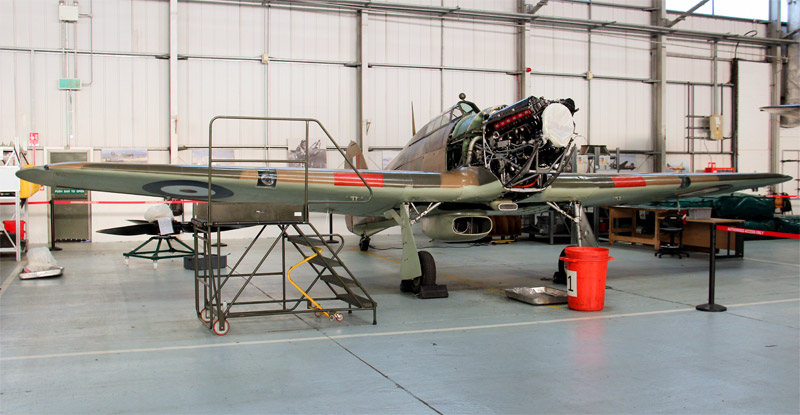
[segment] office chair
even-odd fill
[[[659,231],[670,235],[670,239],[669,243],[661,244],[658,251],[653,254],[661,259],[664,255],[677,256],[680,260],[684,254],[689,258],[689,254],[682,244],[683,220],[683,216],[676,214],[670,214],[663,218],[659,224]],[[675,243],[676,235],[679,236],[679,243]]]

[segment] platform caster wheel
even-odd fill
[[[158,265],[157,261],[153,261],[153,268],[155,271],[158,267]]]
[[[322,312],[318,311],[315,311],[314,314],[314,316],[318,318],[322,316]]]
[[[344,317],[344,316],[342,313],[338,312],[335,313],[330,315],[330,319],[333,320],[337,320],[335,321],[339,322],[343,321]]]
[[[130,261],[128,257],[125,257],[124,260],[125,265],[128,266]]]
[[[215,320],[212,326],[213,333],[219,336],[223,336],[227,334],[229,332],[230,328],[230,322],[226,321],[225,320],[224,329],[220,329],[220,320]]]
[[[211,311],[206,308],[202,308],[204,309],[200,310],[199,315],[200,320],[207,324],[211,321]]]
[[[370,238],[368,237],[362,237],[359,242],[359,247],[360,251],[364,252],[368,251],[370,242]]]

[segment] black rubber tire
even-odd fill
[[[558,269],[559,273],[564,274],[565,274],[566,270],[566,264],[563,260],[559,259],[562,257],[566,257],[566,248],[563,248],[559,256],[558,265]]]
[[[364,238],[362,238],[359,242],[359,247],[360,251],[364,252],[368,251],[370,242],[370,238],[368,237]]]
[[[558,284],[566,284],[566,263],[559,257],[566,257],[566,248],[563,248],[559,256],[558,263],[558,272],[555,273],[553,279],[553,283]]]
[[[420,278],[420,282],[422,286],[435,285],[436,283],[436,267],[435,262],[433,256],[429,252],[425,251],[419,251],[418,254],[420,262],[422,274]]]

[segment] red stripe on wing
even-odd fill
[[[624,177],[611,177],[614,183],[614,188],[635,187],[643,187],[647,186],[646,182],[644,178],[640,176],[626,176]]]
[[[334,173],[334,186],[364,186],[364,182],[359,177],[356,173],[349,173],[344,172],[340,173]],[[383,175],[374,173],[363,173],[362,175],[365,181],[372,187],[384,187],[384,182]]]

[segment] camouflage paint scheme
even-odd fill
[[[489,215],[518,215],[538,211],[548,202],[580,202],[584,207],[643,202],[705,194],[719,194],[780,183],[792,178],[772,173],[655,174],[630,175],[608,174],[561,174],[540,192],[520,193],[518,189],[507,189],[493,172],[484,167],[466,162],[468,145],[488,128],[483,126],[504,107],[491,107],[482,111],[462,97],[460,101],[424,125],[385,170],[369,170],[357,145],[348,145],[346,157],[354,160],[364,180],[352,169],[308,169],[309,210],[349,215],[346,222],[350,231],[366,237],[399,223],[392,215],[408,204],[441,203],[427,217],[466,211],[477,217]],[[20,178],[44,185],[150,196],[205,200],[208,196],[208,166],[144,165],[113,163],[64,163],[24,169],[17,173]],[[281,168],[216,167],[212,169],[212,199],[216,201],[303,204],[306,196],[305,168]],[[512,199],[519,209],[511,211],[494,210],[492,203]],[[552,103],[568,101],[573,114],[576,110],[571,100],[546,101]],[[531,97],[505,108],[511,109],[535,97]],[[448,146],[455,150],[448,156]]]
[[[365,238],[389,227],[401,225],[403,250],[400,273],[403,279],[417,279],[423,274],[410,224],[417,220],[411,218],[409,204],[414,203],[425,209],[425,204],[440,203],[423,221],[430,220],[436,235],[450,234],[460,239],[483,236],[476,234],[457,234],[453,217],[476,217],[485,222],[487,215],[519,215],[546,209],[546,202],[576,202],[588,207],[652,201],[697,195],[719,194],[780,183],[792,179],[787,176],[769,173],[650,174],[634,175],[604,174],[561,174],[540,191],[521,194],[518,189],[506,189],[496,174],[484,167],[469,164],[467,153],[486,116],[499,107],[478,111],[474,104],[462,100],[423,127],[389,166],[389,170],[368,170],[359,149],[352,145],[347,148],[347,158],[354,157],[363,181],[354,170],[308,169],[308,189],[309,210],[347,215],[348,230]],[[209,192],[209,168],[204,166],[140,165],[113,163],[63,163],[23,169],[16,174],[22,179],[43,185],[159,197],[206,200]],[[232,202],[304,204],[306,195],[306,170],[297,168],[216,167],[211,169],[211,197],[213,201]],[[518,208],[512,211],[494,210],[500,201],[508,202],[511,197]],[[448,154],[449,144],[456,150],[451,158]],[[481,227],[481,232],[489,233],[490,225]],[[446,296],[446,292],[428,298]]]
[[[309,169],[309,201],[321,200],[351,202],[342,204],[313,203],[309,210],[359,216],[383,216],[386,211],[398,208],[406,202],[456,204],[470,210],[477,210],[492,214],[518,214],[547,202],[562,202],[579,201],[585,206],[595,206],[643,202],[697,195],[722,194],[784,182],[792,177],[770,173],[712,173],[620,175],[610,174],[561,174],[550,187],[517,202],[521,210],[510,212],[492,211],[488,203],[503,198],[505,192],[501,184],[488,170],[478,167],[466,167],[441,173],[431,172],[359,170],[373,191],[372,199],[364,203],[370,193],[353,170]],[[32,182],[45,185],[149,196],[194,199],[206,199],[208,168],[199,166],[139,165],[116,163],[61,163],[24,169],[17,173],[19,177]],[[264,168],[227,167],[213,169],[212,199],[216,201],[237,202],[274,202],[298,204],[304,201],[304,170],[296,168]],[[275,175],[270,182],[260,181],[259,174]]]

